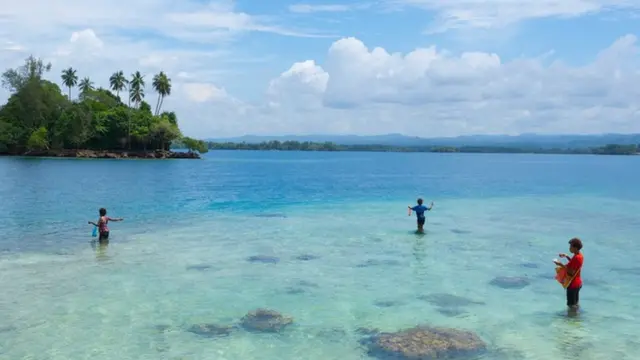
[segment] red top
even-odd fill
[[[577,253],[579,254],[574,255],[566,266],[567,268],[572,270],[577,271],[581,270],[583,263],[583,257],[582,253]],[[581,271],[576,274],[576,275],[568,287],[572,289],[582,287]]]
[[[108,226],[107,225],[111,218],[107,216],[102,216],[104,217],[101,217],[98,223],[99,231],[101,233],[108,232],[109,230]]]

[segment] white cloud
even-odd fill
[[[228,96],[225,90],[217,87],[215,85],[206,83],[186,83],[182,85],[182,86],[186,96],[188,100],[199,103],[202,103],[210,101],[218,101],[227,100]]]
[[[101,49],[103,49],[104,45],[103,41],[98,37],[92,29],[85,29],[80,31],[72,32],[71,36],[68,43],[58,48],[55,54],[59,56],[67,56],[73,54],[94,55],[98,55]]]
[[[408,134],[428,136],[479,133],[515,133],[528,132],[559,133],[640,132],[640,89],[635,85],[640,79],[637,67],[639,58],[635,35],[628,35],[621,38],[600,53],[592,63],[581,67],[571,67],[559,61],[548,62],[548,55],[534,59],[517,59],[504,63],[497,54],[471,52],[457,55],[431,48],[417,49],[407,54],[389,53],[381,48],[368,49],[362,42],[354,38],[341,39],[330,47],[326,61],[321,68],[312,61],[299,62],[272,81],[268,89],[269,98],[289,99],[289,102],[271,100],[279,105],[274,111],[280,123],[286,122],[290,132],[305,132],[312,128],[319,132],[336,131],[367,133],[402,132]],[[316,104],[313,112],[305,111],[305,104]]]
[[[388,0],[390,3],[415,7],[437,12],[437,21],[430,27],[428,32],[440,32],[452,29],[469,27],[478,28],[499,28],[525,20],[530,19],[552,17],[575,17],[610,10],[640,10],[640,1],[636,0],[453,0],[449,1],[433,0]]]
[[[27,33],[33,33],[35,28],[42,33],[56,33],[61,29],[81,29],[90,28],[99,33],[109,33],[141,31],[176,39],[208,43],[215,43],[240,33],[250,31],[267,32],[290,36],[313,37],[327,36],[309,31],[290,29],[274,23],[271,19],[236,11],[234,1],[226,0],[215,0],[208,2],[193,0],[178,2],[167,0],[65,0],[63,4],[53,7],[47,2],[40,0],[23,0],[14,2],[9,6],[0,6],[0,19],[6,20],[5,26],[10,26]]]
[[[326,90],[327,84],[329,80],[329,74],[326,72],[312,60],[308,60],[293,64],[290,69],[284,72],[277,78],[271,81],[267,90],[271,106],[279,106],[284,103],[299,109],[316,109],[322,107],[322,97]]]

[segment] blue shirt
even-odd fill
[[[429,210],[426,206],[422,205],[418,205],[411,208],[416,214],[418,218],[423,218],[424,216],[425,211],[427,211]]]

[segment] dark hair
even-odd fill
[[[582,241],[578,238],[574,238],[569,241],[570,246],[576,248],[577,250],[581,250],[583,246]]]
[[[417,201],[418,204],[421,205],[423,204],[423,199],[422,198],[418,198]]]
[[[104,208],[100,208],[99,211],[100,216],[106,216],[107,212],[108,211]]]

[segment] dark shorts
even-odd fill
[[[424,225],[426,221],[426,217],[418,217],[417,219],[417,223],[419,226],[423,226]]]
[[[566,290],[567,302],[567,306],[571,307],[579,304],[579,293],[581,289],[581,287],[576,287],[578,288],[567,288]]]
[[[109,231],[104,231],[106,232],[100,232],[99,237],[99,241],[108,241],[109,237]]]

